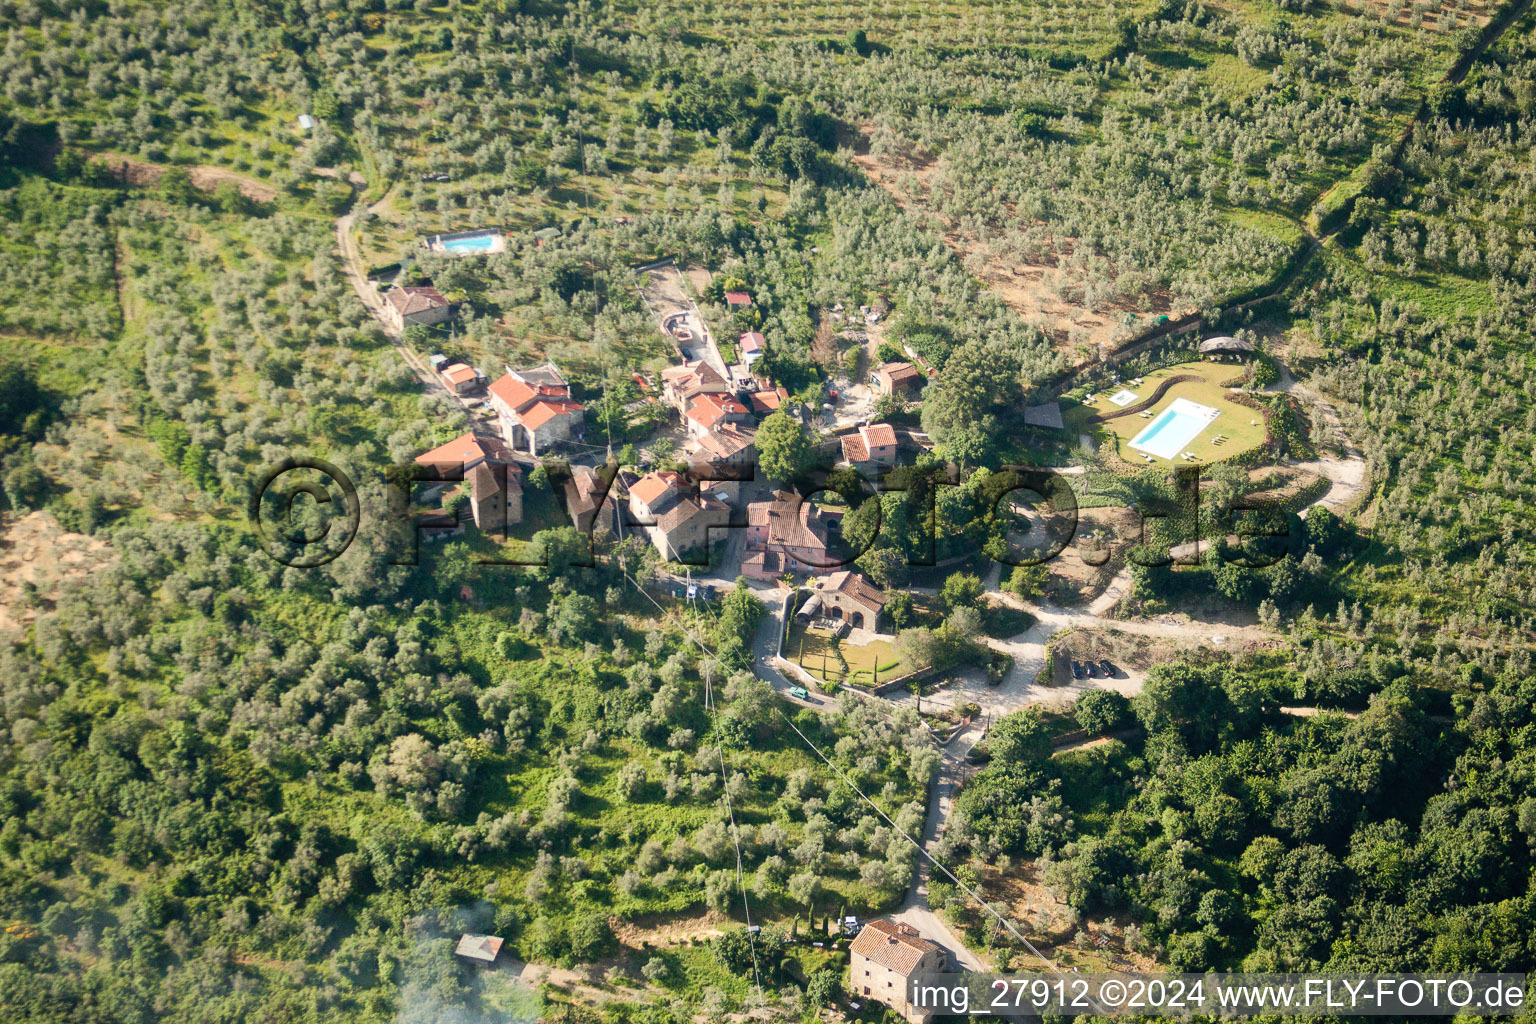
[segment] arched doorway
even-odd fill
[[[854,628],[864,628],[864,615],[860,612],[852,612],[849,619],[850,625]]]

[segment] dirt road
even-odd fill
[[[392,339],[401,358],[429,391],[435,389],[456,400],[430,366],[401,341],[401,333],[394,328],[384,314],[384,300],[377,290],[367,278],[352,231],[357,216],[354,209],[335,221],[338,250],[342,258],[344,271],[363,305],[380,324],[385,334]],[[387,194],[366,209],[369,214],[376,213],[389,198]]]

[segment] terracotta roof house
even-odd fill
[[[499,439],[477,436],[471,431],[418,457],[415,462],[430,469],[434,475],[445,480],[460,479],[468,482],[471,496],[470,508],[476,527],[486,531],[505,532],[507,525],[521,522],[523,514],[523,494],[520,468],[513,460],[513,453]],[[449,485],[443,483],[436,486],[439,493]]]
[[[729,507],[713,495],[700,493],[686,476],[670,471],[661,471],[648,474],[629,486],[629,510],[636,526],[644,529],[656,550],[665,560],[680,560],[688,553],[707,547],[709,528],[724,528],[729,520]]]
[[[454,951],[457,956],[487,965],[494,963],[504,942],[503,937],[472,934],[467,933],[462,935]]]
[[[728,291],[724,293],[724,298],[727,305],[732,308],[737,308],[752,306],[752,298],[748,293],[740,291]]]
[[[451,307],[447,300],[432,286],[415,286],[407,287],[395,286],[384,295],[383,314],[396,332],[403,331],[405,324],[436,324],[448,319],[451,314]]]
[[[844,570],[833,574],[819,581],[811,597],[796,615],[807,618],[821,617],[848,623],[851,627],[877,631],[879,618],[887,601],[886,594],[866,576],[859,572]]]
[[[414,461],[422,466],[471,468],[477,463],[486,460],[511,463],[513,456],[511,451],[500,439],[476,435],[471,431],[419,456]]]
[[[699,436],[695,441],[696,451],[692,457],[701,486],[713,494],[722,495],[732,502],[739,497],[741,482],[753,479],[756,458],[755,443],[755,431],[727,423],[714,431]]]
[[[685,424],[690,435],[696,437],[716,430],[727,424],[750,424],[752,420],[748,408],[730,393],[703,393],[689,400],[685,417]]]
[[[916,394],[924,382],[923,374],[913,364],[906,362],[883,363],[870,373],[870,383],[880,394],[910,397]]]
[[[894,429],[891,425],[882,423],[860,427],[857,432],[841,437],[842,460],[854,468],[867,470],[894,466],[897,458],[898,444]]]
[[[764,337],[761,333],[753,331],[742,334],[739,339],[739,346],[744,364],[749,368],[765,355],[766,342]]]
[[[454,394],[463,394],[473,390],[481,379],[481,374],[473,367],[464,363],[454,363],[444,367],[440,371],[440,375],[446,387]]]
[[[676,502],[686,484],[686,479],[682,474],[672,471],[657,471],[646,474],[628,488],[631,512],[637,520],[647,520],[659,516]]]
[[[829,544],[840,536],[842,513],[825,510],[792,491],[776,491],[772,500],[750,503],[747,509],[747,554],[742,565],[743,574],[756,578],[776,578],[790,572],[815,572],[834,567],[837,559],[829,555]]]
[[[604,475],[587,466],[575,466],[563,484],[567,512],[575,528],[582,533],[599,529],[615,532],[615,521],[617,517],[619,484],[617,478],[606,480]]]
[[[579,441],[583,435],[584,407],[571,399],[569,386],[551,363],[528,370],[507,370],[506,374],[490,385],[490,402],[498,415],[501,433],[514,448],[525,448],[532,456],[562,442]]]
[[[777,410],[789,400],[789,394],[786,388],[780,387],[764,388],[752,393],[749,397],[752,411],[759,416],[765,416]]]
[[[887,1005],[915,1024],[928,1021],[934,1014],[933,1010],[914,1007],[907,998],[910,990],[909,981],[918,974],[937,972],[946,967],[948,956],[943,947],[922,937],[916,929],[907,924],[878,920],[865,925],[850,947],[850,970],[849,993],[856,998],[867,998]]]
[[[705,461],[713,464],[735,459],[741,456],[750,454],[755,442],[755,429],[743,429],[733,424],[725,424],[718,430],[700,437],[695,441],[700,455]]]
[[[701,360],[667,368],[661,374],[664,399],[682,414],[686,415],[689,401],[702,394],[730,394],[732,390],[727,381],[708,364]]]

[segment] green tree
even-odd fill
[[[955,435],[970,428],[977,428],[987,435],[996,433],[994,410],[1017,389],[1019,382],[1015,373],[1003,359],[980,343],[970,342],[956,349],[944,364],[941,376],[924,391],[921,419],[924,429],[942,444]]]
[[[1045,586],[1049,579],[1049,573],[1044,565],[1020,565],[1013,568],[1005,587],[1009,591],[1023,600],[1028,601],[1038,598],[1044,591]]]
[[[910,578],[909,567],[905,559],[894,548],[887,546],[879,546],[865,552],[857,561],[857,566],[865,572],[881,587],[889,590],[905,586]],[[864,503],[878,508],[878,503],[872,499]],[[855,542],[845,532],[844,537],[851,543]]]
[[[1049,758],[1051,751],[1051,737],[1049,729],[1039,709],[1034,707],[1028,707],[1007,715],[997,721],[990,729],[987,736],[988,749],[994,762],[1005,765],[1018,763],[1025,764],[1040,762]]]
[[[1170,733],[1177,735],[1192,746],[1204,749],[1214,742],[1220,724],[1225,720],[1231,706],[1222,687],[1199,668],[1185,663],[1157,665],[1148,675],[1141,694],[1134,699],[1133,706],[1144,727],[1152,734]]]
[[[947,577],[940,591],[940,598],[945,608],[951,612],[960,608],[973,608],[984,592],[984,586],[979,577],[972,573],[956,572]]]
[[[756,437],[760,468],[771,481],[793,481],[810,465],[813,456],[810,438],[804,426],[787,415],[781,410],[771,414],[763,420]]]
[[[812,974],[806,985],[807,1001],[814,1008],[831,1007],[841,995],[843,990],[842,972],[829,968],[821,968]]]
[[[1101,735],[1120,729],[1131,719],[1130,701],[1122,694],[1109,690],[1089,690],[1080,696],[1074,706],[1074,716],[1083,729],[1095,735]]]

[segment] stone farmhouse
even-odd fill
[[[681,560],[687,553],[706,549],[711,528],[722,529],[729,523],[730,507],[714,495],[700,492],[685,475],[670,471],[659,471],[647,474],[629,486],[629,511],[635,525],[643,529],[660,555],[667,560]]]
[[[402,331],[407,324],[429,325],[443,322],[451,316],[451,304],[432,286],[396,286],[384,294],[383,311],[385,319],[396,332]]]
[[[855,469],[870,471],[894,467],[897,461],[898,445],[895,429],[890,425],[881,423],[861,427],[854,433],[841,437],[842,461]]]
[[[879,394],[911,398],[921,389],[924,379],[922,372],[912,364],[907,362],[895,362],[882,364],[870,373],[869,381]]]
[[[935,1013],[910,1005],[910,981],[917,975],[942,971],[949,959],[943,947],[922,937],[916,929],[904,923],[877,920],[865,925],[850,947],[850,975],[848,991],[855,997],[877,1001],[889,1007],[914,1024],[930,1020]]]
[[[584,424],[584,407],[571,399],[569,385],[552,362],[525,371],[507,368],[506,374],[490,385],[490,402],[497,415],[502,435],[512,447],[536,456],[562,443],[582,440]]]
[[[821,618],[846,623],[853,628],[877,631],[879,619],[887,600],[884,592],[862,573],[845,570],[833,574],[819,581],[812,594],[796,615],[807,620]]]
[[[514,462],[512,452],[498,439],[479,436],[471,432],[463,435],[418,457],[414,462],[427,468],[433,476],[446,480],[462,479],[468,483],[470,495],[470,510],[476,527],[487,532],[504,533],[507,526],[521,522],[523,515],[523,492],[520,467]],[[429,485],[428,491],[440,494],[450,483]]]
[[[741,428],[733,424],[725,424],[716,430],[698,437],[694,442],[695,452],[691,457],[698,479],[711,493],[725,496],[728,501],[736,501],[740,497],[742,483],[752,478],[756,460],[755,441],[755,430]]]
[[[771,579],[793,572],[813,573],[830,568],[838,560],[829,553],[829,545],[840,536],[842,513],[823,509],[792,491],[777,491],[771,500],[749,504],[747,510],[747,553],[742,565],[742,573],[752,578]]]

